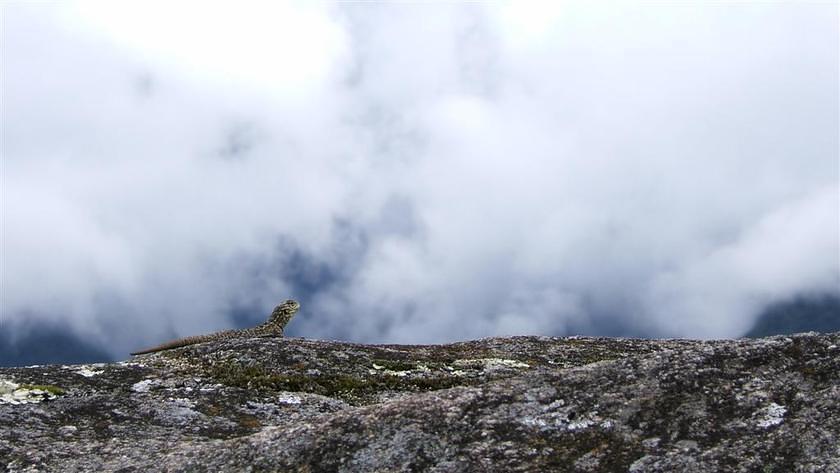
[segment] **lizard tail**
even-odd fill
[[[130,353],[132,355],[138,355],[152,353],[165,350],[211,341],[222,339],[224,339],[226,334],[225,332],[215,333],[216,334],[193,336],[175,340],[150,348]]]

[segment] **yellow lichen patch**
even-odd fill
[[[64,394],[64,390],[59,387],[51,385],[41,385],[19,384],[9,380],[0,380],[0,404],[21,404],[36,403],[53,399]]]

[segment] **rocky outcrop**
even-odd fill
[[[804,334],[753,340],[704,341],[526,337],[496,338],[436,346],[379,346],[299,339],[253,338],[195,345],[112,364],[0,368],[0,469],[11,471],[463,471],[625,471],[638,472],[775,471],[840,472],[840,335]]]

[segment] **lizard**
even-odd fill
[[[290,299],[275,307],[275,308],[267,321],[253,328],[233,330],[228,330],[202,335],[188,337],[175,340],[150,348],[130,353],[132,355],[138,355],[156,352],[205,342],[243,338],[269,336],[277,336],[282,337],[285,327],[299,309],[301,305],[296,301]]]

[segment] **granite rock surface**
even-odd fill
[[[647,472],[840,472],[840,334],[808,334],[759,339],[710,341],[593,338],[508,337],[430,346],[367,345],[291,338],[252,338],[194,345],[111,364],[0,368],[0,471],[289,471],[312,472],[426,471],[435,472],[508,471]]]

